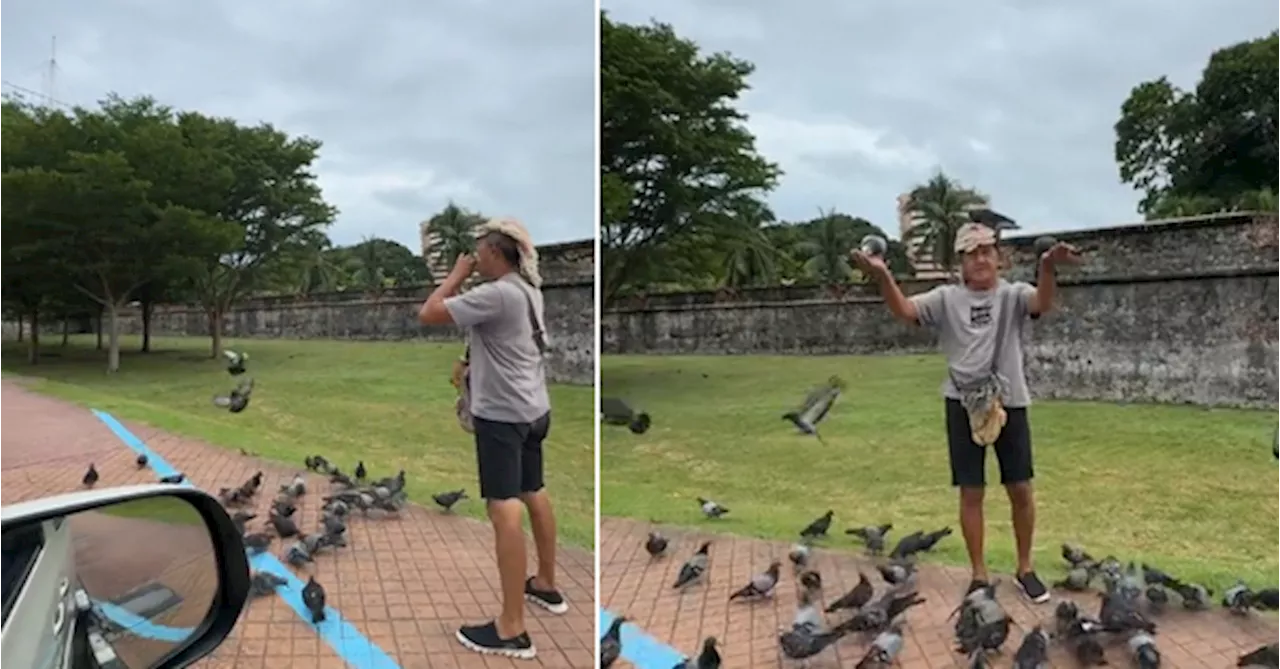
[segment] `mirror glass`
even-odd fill
[[[196,634],[211,610],[220,583],[210,531],[197,509],[178,497],[155,497],[114,504],[38,523],[11,527],[3,532],[3,665],[18,667],[87,667],[106,666],[142,669],[152,667]]]

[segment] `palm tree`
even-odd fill
[[[778,267],[779,253],[766,236],[763,229],[759,227],[736,227],[726,241],[728,247],[725,252],[723,263],[723,286],[731,288],[738,288],[750,285],[761,285],[774,282],[778,276]]]
[[[443,210],[430,218],[426,223],[426,227],[431,237],[429,248],[423,249],[439,263],[451,264],[458,255],[475,252],[475,230],[484,220],[479,214],[467,211],[450,201]]]
[[[354,276],[355,280],[363,289],[379,295],[387,285],[386,260],[378,239],[366,236],[354,249],[357,253],[356,262],[357,267]]]
[[[854,276],[854,271],[848,256],[849,250],[857,243],[848,217],[831,212],[825,213],[810,226],[808,237],[798,244],[797,249],[805,259],[804,266],[805,273],[828,285],[838,285],[850,282]]]
[[[921,247],[932,250],[932,260],[948,273],[953,273],[958,259],[954,251],[955,236],[960,227],[970,221],[970,209],[986,204],[987,198],[938,171],[928,182],[913,189],[909,195],[906,207],[916,222],[906,236],[918,240]]]

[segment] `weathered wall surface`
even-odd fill
[[[424,327],[417,323],[417,312],[430,291],[429,286],[388,291],[378,296],[337,293],[301,297],[275,296],[249,300],[236,307],[224,320],[225,337],[321,339],[462,341],[462,331],[455,327]],[[594,315],[594,247],[591,241],[540,247],[546,322],[552,346],[549,365],[551,379],[557,382],[585,384],[594,383],[595,358]],[[182,306],[157,306],[152,316],[152,334],[159,336],[209,336],[207,315],[200,309]],[[132,312],[121,319],[121,332],[128,334],[142,333],[141,315]]]
[[[1278,389],[1277,228],[1275,216],[1236,215],[1159,224],[1081,231],[1056,236],[1080,246],[1089,256],[1086,266],[1061,272],[1061,310],[1033,325],[1026,340],[1029,380],[1037,397],[1194,403],[1207,405],[1276,406]],[[860,285],[835,298],[825,289],[797,287],[750,290],[734,294],[696,293],[645,296],[602,315],[601,347],[605,353],[711,354],[822,354],[915,352],[933,350],[937,344],[927,331],[898,324],[889,316],[880,299]],[[1007,239],[1011,259],[1010,278],[1027,280],[1034,276],[1031,247],[1034,237]],[[911,294],[931,287],[934,282],[908,281],[903,288]]]

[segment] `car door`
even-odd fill
[[[65,669],[76,616],[73,593],[76,586],[73,548],[65,521],[57,518],[34,526],[20,527],[5,533],[1,538],[3,563],[0,567],[3,595],[3,619],[0,623],[0,665],[37,669]]]

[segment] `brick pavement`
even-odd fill
[[[720,642],[724,665],[733,669],[796,666],[795,662],[783,662],[775,644],[778,630],[792,621],[797,595],[786,559],[790,544],[670,528],[661,529],[670,540],[667,557],[652,561],[642,546],[652,526],[635,521],[607,518],[600,527],[601,574],[600,597],[604,608],[617,615],[625,615],[651,636],[685,654],[695,655],[703,638],[713,634]],[[1157,640],[1166,668],[1193,669],[1236,667],[1237,655],[1277,639],[1276,616],[1262,613],[1240,620],[1219,609],[1195,614],[1177,610],[1159,616]],[[946,621],[968,582],[967,570],[924,564],[919,572],[919,592],[929,603],[915,607],[908,616],[907,641],[900,659],[904,669],[964,666],[961,658],[952,652],[952,622]],[[815,550],[815,567],[823,577],[823,598],[831,601],[857,584],[859,569],[866,571],[881,592],[883,586],[873,565],[840,535],[824,542],[834,548]],[[1021,598],[1007,576],[999,598],[1017,623],[1002,657],[994,657],[995,667],[1007,667],[1024,631],[1052,616],[1054,604],[1034,605]],[[728,595],[766,567],[772,558],[784,561],[784,576],[772,603],[728,602]],[[712,540],[710,582],[681,593],[671,589],[680,566],[704,540]],[[857,637],[850,637],[812,660],[810,667],[854,667],[867,648]],[[1074,660],[1056,645],[1050,658],[1052,667],[1076,667]],[[1122,644],[1106,649],[1112,666],[1130,666]],[[1097,599],[1084,595],[1072,597],[1089,611],[1096,611]]]
[[[482,522],[412,506],[395,518],[351,520],[348,531],[349,547],[317,558],[315,565],[297,572],[304,581],[311,573],[327,588],[328,604],[405,668],[591,667],[594,663],[593,557],[588,551],[561,547],[558,556],[559,585],[571,606],[568,614],[558,617],[531,607],[525,620],[539,652],[533,663],[483,657],[460,648],[453,636],[458,624],[483,620],[497,612],[499,585],[490,529]],[[3,482],[0,503],[9,503],[79,489],[81,474],[92,459],[102,475],[99,487],[154,482],[154,474],[134,467],[134,454],[84,408],[29,392],[10,379],[0,381],[3,418]],[[280,669],[292,666],[310,669],[346,666],[331,648],[281,600],[273,597],[251,602],[230,638],[201,666]],[[264,488],[271,491],[302,469],[265,461],[127,422],[127,428],[205,491],[241,483],[259,469],[265,472]],[[309,477],[310,494],[295,517],[304,531],[317,525],[319,497],[329,486],[319,477]],[[270,496],[264,496],[260,517]]]

